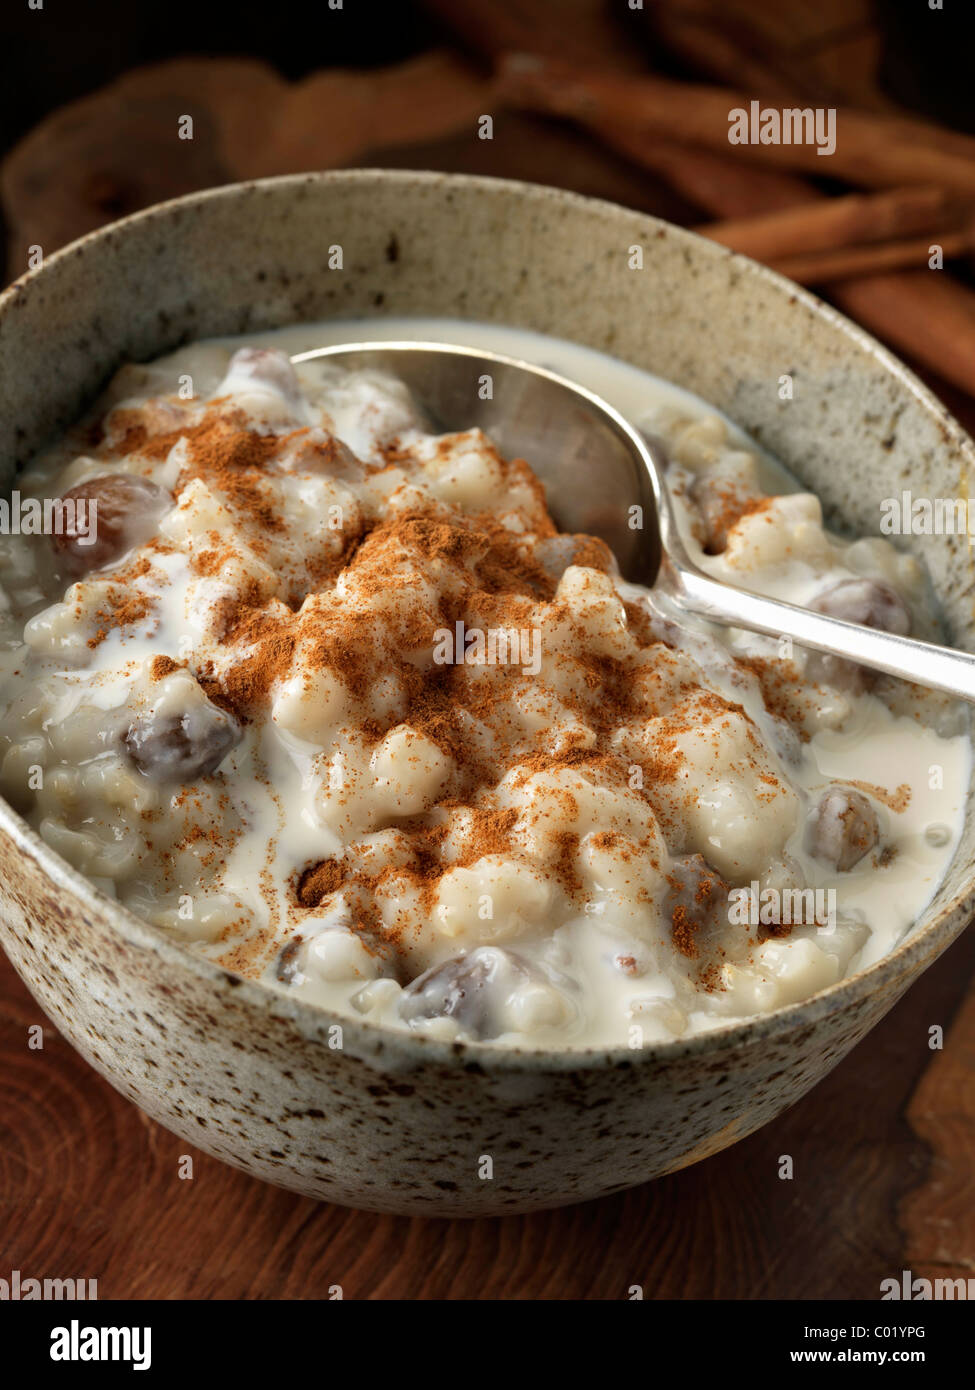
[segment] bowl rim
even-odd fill
[[[412,1065],[430,1064],[490,1072],[594,1070],[664,1064],[710,1052],[733,1052],[753,1047],[796,1029],[807,1028],[917,974],[957,937],[975,908],[975,864],[970,884],[961,887],[931,922],[918,932],[916,922],[884,957],[802,1000],[750,1018],[723,1023],[688,1037],[630,1046],[550,1047],[498,1046],[490,1042],[443,1041],[338,1012],[279,992],[262,981],[234,974],[143,919],[100,890],[49,846],[4,798],[0,797],[0,833],[31,861],[54,888],[67,894],[88,914],[102,922],[127,945],[155,955],[171,968],[188,971],[201,983],[232,995],[242,1005],[291,1025],[303,1040],[328,1046],[331,1028],[342,1027],[343,1049],[356,1055],[406,1053]],[[539,203],[547,202],[583,213],[626,217],[682,242],[691,256],[732,261],[741,272],[764,281],[785,297],[785,310],[799,304],[830,324],[898,381],[947,432],[946,445],[975,453],[971,438],[932,391],[891,351],[860,326],[804,288],[755,261],[662,218],[603,199],[521,180],[437,171],[370,167],[289,174],[219,185],[169,199],[88,232],[45,258],[40,266],[21,275],[0,294],[0,333],[8,310],[30,285],[55,267],[142,224],[166,218],[188,208],[263,191],[376,183],[464,189],[477,196],[502,192]],[[358,1040],[355,1047],[345,1045],[345,1035]]]

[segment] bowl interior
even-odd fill
[[[967,496],[975,452],[968,437],[912,374],[859,329],[797,287],[708,241],[643,215],[557,191],[504,181],[432,174],[362,170],[268,180],[225,188],[162,205],[90,236],[59,253],[0,297],[0,466],[5,484],[35,449],[69,423],[122,361],[150,359],[194,339],[335,316],[436,315],[521,325],[608,352],[697,393],[731,416],[821,498],[830,523],[865,534],[878,534],[882,500],[910,487],[915,496]],[[975,650],[974,557],[965,537],[903,537],[927,565],[954,643]],[[920,922],[928,926],[972,894],[975,826],[970,797],[965,833],[951,868]],[[643,251],[643,269],[631,269],[637,245]]]

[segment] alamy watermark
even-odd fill
[[[733,144],[793,145],[798,144],[816,145],[819,156],[832,155],[836,147],[836,108],[763,108],[758,100],[752,100],[747,108],[733,108],[729,113],[729,142]]]
[[[832,888],[779,889],[772,887],[761,888],[759,881],[753,880],[748,886],[731,889],[728,900],[728,921],[735,925],[766,926],[816,926],[824,935],[835,930],[837,921],[836,890]]]
[[[880,530],[882,535],[967,535],[970,544],[975,544],[975,499],[915,496],[910,490],[903,490],[899,496],[882,499],[880,506]]]
[[[55,1361],[88,1362],[131,1362],[134,1371],[148,1370],[151,1366],[151,1328],[147,1326],[83,1326],[75,1318],[68,1325],[52,1328],[51,1335],[50,1360]]]
[[[538,675],[541,662],[541,634],[539,629],[487,628],[468,627],[459,619],[452,628],[438,628],[434,634],[433,662],[437,664],[480,665],[518,665],[526,674]]]
[[[0,535],[71,535],[79,546],[92,546],[97,538],[97,499],[75,498],[46,498],[24,497],[15,489],[9,499],[0,498]]]
[[[54,1301],[97,1300],[97,1279],[55,1278],[39,1278],[23,1275],[19,1269],[13,1269],[8,1280],[0,1277],[0,1301],[36,1301],[45,1300]]]
[[[881,1300],[926,1301],[967,1301],[975,1299],[975,1278],[937,1278],[915,1277],[911,1270],[902,1270],[899,1277],[887,1277],[880,1281]]]

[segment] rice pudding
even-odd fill
[[[558,533],[530,460],[505,459],[480,431],[431,435],[403,384],[383,372],[288,359],[311,346],[387,335],[461,341],[540,361],[595,389],[668,446],[669,480],[691,555],[717,579],[893,631],[936,636],[936,612],[918,563],[881,539],[842,540],[825,530],[820,507],[706,404],[625,365],[572,345],[481,324],[326,324],[189,346],[151,365],[124,367],[79,427],[37,458],[18,480],[20,505],[64,499],[60,527],[0,535],[0,788],[50,845],[112,897],[226,968],[341,1013],[449,1039],[538,1047],[638,1046],[711,1028],[803,999],[888,952],[933,894],[958,841],[970,755],[965,718],[949,700],[781,642],[686,619],[661,594],[624,582],[602,541]]]

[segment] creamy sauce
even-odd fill
[[[152,617],[91,636],[112,596],[96,576],[78,583],[74,601],[50,605],[56,583],[34,537],[0,537],[0,582],[12,598],[0,673],[3,787],[50,843],[110,893],[214,959],[338,1011],[448,1037],[484,1036],[502,1045],[632,1045],[700,1031],[800,999],[888,953],[923,911],[957,848],[970,769],[970,745],[952,708],[901,689],[790,688],[792,738],[733,657],[768,662],[779,653],[769,640],[686,622],[661,600],[655,621],[679,623],[672,665],[737,709],[731,734],[687,751],[689,786],[698,789],[685,845],[670,843],[636,792],[571,782],[581,812],[581,895],[568,905],[538,832],[539,807],[551,815],[570,782],[549,791],[540,780],[507,800],[527,840],[489,876],[477,862],[443,885],[432,910],[413,881],[382,899],[383,932],[403,907],[419,922],[405,954],[410,979],[474,952],[500,1001],[482,1032],[432,1005],[453,985],[433,979],[430,998],[410,992],[350,928],[350,902],[334,892],[313,909],[295,902],[295,868],[337,858],[368,839],[372,855],[397,863],[396,824],[427,813],[453,774],[434,741],[397,734],[401,698],[377,657],[375,686],[362,698],[386,734],[371,754],[340,732],[345,688],[333,674],[295,675],[270,688],[271,718],[253,721],[190,793],[160,791],[132,751],[131,720],[194,711],[217,744],[224,735],[194,678],[182,667],[153,677],[153,657],[205,659],[214,686],[234,679],[236,657],[211,636],[214,603],[249,580],[271,596],[282,583],[301,587],[305,557],[329,552],[328,509],[382,516],[390,504],[389,477],[306,474],[292,458],[277,498],[287,533],[266,552],[244,539],[211,575],[199,563],[210,533],[231,536],[241,517],[213,479],[185,488],[186,449],[180,443],[154,463],[150,476],[163,489],[182,487],[179,504],[158,523],[168,549],[153,552],[151,572],[123,579],[125,591],[148,594]],[[823,533],[817,504],[737,429],[691,395],[600,353],[519,330],[441,320],[387,319],[321,324],[188,346],[124,381],[114,394],[127,406],[172,395],[187,376],[198,401],[220,392],[268,431],[321,433],[324,408],[333,434],[361,460],[378,460],[394,435],[415,453],[396,485],[413,485],[413,468],[434,470],[417,481],[439,505],[533,517],[534,502],[518,478],[498,470],[480,441],[461,437],[443,453],[417,429],[404,393],[359,376],[323,376],[318,364],[299,369],[300,400],[228,366],[229,353],[244,345],[294,353],[342,342],[407,338],[478,346],[546,365],[596,391],[637,425],[659,432],[673,448],[673,478],[688,544],[714,576],[800,604],[862,575],[899,593],[920,635],[934,629],[929,595],[915,563],[882,542],[840,543]],[[704,988],[693,960],[676,953],[659,920],[673,866],[698,853],[739,889],[806,887],[836,894],[834,918],[730,952]],[[809,810],[833,782],[863,787],[880,829],[876,848],[840,874],[810,850]],[[792,495],[738,519],[721,553],[703,553],[694,493],[714,467],[745,487]],[[69,443],[37,459],[20,485],[45,497],[104,474],[110,466]],[[593,642],[619,606],[597,573],[572,567],[557,590],[576,616],[597,611]],[[648,861],[659,851],[659,871],[637,892],[598,832],[623,825]],[[537,716],[556,738],[569,717],[557,698]],[[643,606],[646,592],[617,581],[618,598]],[[478,916],[483,897],[504,905],[495,919]],[[34,766],[43,766],[44,787],[24,792]],[[145,472],[136,450],[119,465]],[[328,790],[340,772],[341,796]]]

